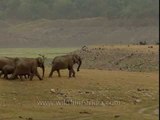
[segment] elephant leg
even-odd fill
[[[0,79],[1,77],[3,74],[4,73],[0,72]]]
[[[27,79],[28,79],[28,75],[24,75],[24,78]]]
[[[73,66],[69,66],[68,68],[69,72],[69,77],[73,76],[74,78],[75,76],[75,72],[73,68]],[[72,76],[72,74],[73,74],[73,75]]]
[[[71,70],[73,74],[73,77],[75,77],[75,72],[73,68]]]
[[[30,80],[32,80],[34,75],[35,74],[30,74]]]
[[[23,75],[20,75],[20,80],[23,81]]]
[[[71,77],[72,71],[73,68],[70,66],[68,67],[69,73],[69,79]]]
[[[29,79],[30,74],[28,74],[27,76],[26,74],[27,79]]]
[[[6,73],[4,75],[4,79],[8,79],[8,77]]]
[[[29,79],[30,77],[29,76],[31,75],[27,74],[25,75],[24,76],[25,79]]]
[[[50,78],[51,76],[52,78],[53,72],[56,70],[52,67],[51,71],[49,75]]]
[[[72,74],[71,70],[69,70],[69,78],[71,78],[71,74]]]
[[[27,79],[26,75],[23,75],[25,79]]]
[[[39,80],[43,80],[37,70],[35,74],[39,79]]]
[[[8,73],[7,71],[3,71],[4,77],[4,79],[8,79],[8,75],[7,77]]]
[[[59,68],[58,71],[57,69],[58,77],[61,77]]]
[[[4,73],[2,71],[0,74],[0,79],[2,76],[2,74],[4,79]]]
[[[16,69],[15,71],[10,78],[11,79],[18,79],[18,74],[16,73],[18,73]]]
[[[17,76],[16,74],[15,79],[18,79],[18,75]]]
[[[75,76],[75,72],[72,66],[69,70],[69,77],[73,76],[74,78]],[[72,76],[72,74],[73,74],[73,75]]]

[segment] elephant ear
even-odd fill
[[[78,58],[76,54],[74,54],[73,56],[72,54],[72,59],[74,63],[77,63],[78,62]]]
[[[44,56],[46,55],[38,54],[41,58],[42,56],[43,61],[45,61],[45,59],[48,59]]]
[[[42,59],[43,58],[39,57],[36,59],[38,64],[41,63],[42,63]]]
[[[41,63],[45,63],[44,62],[46,58],[44,55],[41,54],[37,54],[41,57],[37,57],[39,58],[39,62]]]
[[[18,64],[17,63],[20,59],[17,57],[15,58],[14,59],[14,64]]]
[[[73,63],[77,62],[76,61],[75,57],[73,55],[72,58]]]

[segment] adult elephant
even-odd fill
[[[55,57],[52,62],[52,66],[51,73],[50,71],[49,77],[52,77],[54,71],[57,71],[59,77],[61,76],[60,73],[60,69],[68,69],[69,71],[69,77],[73,76],[74,78],[75,76],[75,72],[73,68],[73,65],[77,63],[78,65],[77,71],[79,71],[79,69],[82,63],[82,61],[80,57],[81,56],[79,56],[75,54],[71,54],[73,55],[69,55],[59,56]]]
[[[13,74],[11,78],[11,79],[15,79],[16,77],[17,76],[28,75],[30,76],[30,80],[32,80],[34,75],[35,75],[40,79],[38,80],[42,80],[44,76],[45,69],[44,64],[44,59],[43,57],[40,57],[36,58],[20,58],[16,60],[16,66]],[[38,67],[42,68],[43,73],[42,78],[38,72]]]

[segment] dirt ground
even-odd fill
[[[113,71],[93,69],[81,69],[80,72],[76,73],[76,78],[68,78],[68,71],[66,70],[61,71],[62,78],[58,77],[57,73],[54,73],[53,78],[48,78],[50,68],[47,69],[44,80],[40,81],[35,77],[32,81],[26,80],[21,81],[19,80],[8,80],[0,79],[0,120],[107,120],[105,119],[114,120],[158,120],[158,100],[159,102],[158,94],[158,79],[159,75],[158,72],[137,72],[117,71]]]

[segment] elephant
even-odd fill
[[[5,77],[3,78],[8,79],[8,74],[13,74],[14,70],[15,70],[15,66],[11,65],[7,64],[9,65],[5,65],[2,69],[0,74],[0,78],[3,74],[4,76]],[[20,75],[16,76],[17,79],[18,77],[19,76],[22,81],[22,77],[25,77],[25,79],[29,78],[29,74],[23,74],[25,75]]]
[[[4,75],[4,72],[8,72],[4,69],[8,69],[8,71],[10,74],[12,70],[13,71],[14,66],[15,68],[15,62],[18,58],[5,57],[1,57],[0,60],[0,72],[1,70],[0,76],[0,78],[3,73]],[[6,75],[3,76],[6,77]]]
[[[18,76],[27,75],[31,78],[29,79],[32,80],[34,75],[35,75],[40,79],[38,80],[42,80],[44,76],[45,68],[44,63],[44,59],[43,57],[39,57],[37,58],[20,58],[16,60],[16,64],[14,72],[12,76],[11,75],[11,79],[15,79],[17,75]],[[38,72],[37,67],[43,68],[42,69],[43,73],[42,78]]]
[[[1,57],[0,60],[0,71],[2,71],[2,70],[5,65],[8,65],[15,66],[15,62],[17,59],[18,58],[5,57]]]
[[[10,64],[6,65],[2,68],[2,70],[0,74],[0,78],[2,74],[3,75],[4,73],[4,78],[8,79],[8,74],[13,74],[14,70],[15,70],[15,66],[13,65],[8,65]]]
[[[52,77],[54,71],[57,71],[59,77],[61,77],[60,73],[60,69],[68,69],[69,71],[69,77],[73,76],[74,78],[75,76],[75,72],[73,68],[73,65],[77,63],[78,65],[77,71],[79,71],[79,69],[82,63],[82,61],[80,57],[81,56],[79,56],[75,54],[68,54],[70,55],[59,56],[55,57],[52,62],[52,66],[51,71],[49,75],[49,77]]]

